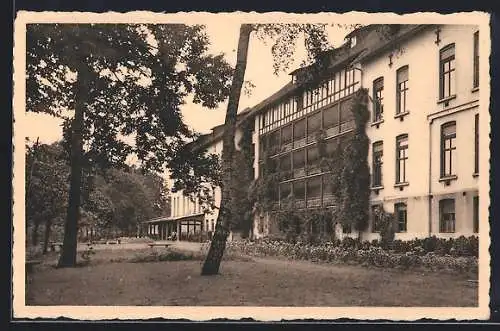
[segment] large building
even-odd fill
[[[372,100],[370,120],[366,128],[370,141],[369,162],[371,174],[371,211],[381,207],[388,212],[394,212],[397,220],[396,239],[409,239],[433,235],[444,237],[477,234],[479,221],[479,197],[478,193],[479,163],[479,31],[475,25],[405,25],[391,26],[371,25],[357,30],[346,36],[345,44],[332,52],[330,64],[325,73],[326,78],[306,90],[294,82],[310,68],[298,70],[292,73],[292,82],[269,98],[267,103],[253,109],[255,120],[254,140],[256,147],[255,177],[258,177],[264,149],[278,159],[281,176],[276,198],[278,204],[291,193],[295,199],[295,207],[311,209],[336,205],[325,174],[318,168],[318,151],[314,137],[321,130],[326,133],[326,152],[340,148],[349,140],[354,126],[349,107],[354,92],[361,87],[368,89]],[[337,237],[361,235],[364,240],[379,238],[376,214],[372,212],[369,227],[360,234],[344,226],[337,225],[334,230]],[[254,236],[264,236],[276,230],[271,212],[255,215]]]
[[[245,118],[253,120],[254,168],[255,179],[263,175],[263,165],[267,158],[274,160],[278,168],[279,178],[271,198],[275,202],[267,212],[255,212],[252,237],[259,238],[279,231],[275,217],[288,197],[293,196],[296,209],[336,208],[337,203],[328,180],[329,173],[319,166],[320,158],[316,136],[321,132],[324,138],[326,153],[330,154],[346,145],[352,137],[355,124],[350,109],[355,92],[361,88],[368,89],[370,97],[370,119],[365,129],[370,141],[368,160],[371,174],[370,199],[370,220],[368,228],[360,233],[349,227],[338,224],[332,229],[336,238],[348,236],[371,240],[379,237],[378,221],[373,211],[380,207],[396,216],[396,239],[409,239],[434,235],[444,237],[477,234],[479,225],[479,196],[478,192],[479,170],[479,30],[475,25],[369,25],[347,34],[344,45],[328,53],[327,66],[321,67],[321,74],[314,76],[313,83],[303,84],[311,72],[317,72],[317,64],[291,72],[291,81],[264,101],[244,112]],[[178,233],[213,231],[218,212],[209,215],[201,213],[199,207],[180,193],[172,194],[172,214],[169,222],[175,221]],[[222,148],[222,126],[215,129],[206,150],[219,154]],[[215,192],[216,203],[220,203],[220,191]]]

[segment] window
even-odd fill
[[[456,148],[455,144],[456,136],[456,122],[452,121],[454,122],[449,122],[442,125],[441,130],[441,177],[453,176],[453,167],[455,166],[456,152],[455,153]]]
[[[455,93],[455,88],[454,84],[455,76],[455,44],[450,44],[441,49],[440,54],[440,65],[439,69],[440,75],[440,94],[439,92],[440,99],[442,99],[453,96]]]
[[[479,197],[477,196],[476,195],[473,199],[473,229],[474,233],[478,233],[479,231]]]
[[[321,205],[321,176],[315,176],[317,177],[309,178],[307,181],[307,206],[310,207],[320,207]]]
[[[279,187],[280,193],[279,191],[280,196],[280,200],[282,203],[290,196],[291,192],[291,183],[287,182],[289,183],[281,183],[279,186]]]
[[[352,105],[352,99],[344,101],[340,103],[340,120],[341,124],[340,129],[341,132],[349,130],[353,128],[354,128],[354,115],[351,109]]]
[[[336,105],[327,109],[323,111],[323,126],[326,130],[339,124],[339,117],[338,104],[336,104]]]
[[[291,124],[282,128],[281,135],[281,145],[282,147],[292,142],[292,126]]]
[[[332,139],[328,139],[326,142],[325,147],[325,151],[328,157],[329,156],[333,156],[337,150],[339,145],[339,143],[338,139],[334,138]]]
[[[396,183],[407,183],[406,172],[406,168],[408,157],[408,135],[404,134],[406,135],[401,135],[396,138]]]
[[[279,152],[280,140],[280,131],[278,130],[271,133],[270,132],[269,139],[269,145],[270,155],[273,155]]]
[[[342,224],[342,231],[345,235],[346,234],[352,233],[352,224],[348,223],[344,223],[346,224]]]
[[[383,153],[383,143],[384,142],[381,141],[373,143],[372,152],[373,157],[372,158],[372,165],[373,179],[372,186],[374,187],[378,187],[382,186],[382,175]]]
[[[474,156],[474,173],[477,174],[479,173],[479,114],[476,114],[475,117],[475,133]]]
[[[293,152],[293,157],[292,155],[293,161],[294,178],[305,176],[305,162],[306,161],[304,148]]]
[[[397,97],[396,114],[400,114],[404,113],[408,111],[407,107],[408,75],[408,66],[405,66],[397,70],[397,85],[396,90],[397,88],[396,95]]]
[[[451,233],[455,232],[455,199],[444,199],[439,201],[440,221],[440,232],[445,233]]]
[[[473,38],[473,88],[478,88],[479,86],[479,31],[478,31],[474,33]]]
[[[350,40],[350,46],[352,49],[355,45],[356,47],[357,41],[357,40],[356,36],[352,36]]]
[[[213,218],[211,221],[211,230],[212,232],[215,231],[215,221]]]
[[[259,146],[260,148],[259,157],[262,161],[265,157],[266,154],[267,156],[268,140],[268,136],[266,135],[264,135],[260,137],[260,142]]]
[[[282,176],[282,177],[284,180],[292,178],[291,177],[291,153],[287,153],[289,154],[282,155],[280,158],[280,169]]]
[[[319,150],[317,144],[314,144],[314,145],[308,148],[307,149],[307,158],[308,174],[311,174],[318,173],[320,169],[319,168],[320,159]]]
[[[377,122],[382,120],[383,118],[383,88],[384,82],[383,77],[380,77],[373,82],[373,95],[374,105],[373,118],[373,122]]]
[[[406,232],[407,230],[407,208],[406,203],[396,203],[394,207],[395,215],[397,223],[397,227],[396,232]]]
[[[293,135],[294,137],[294,147],[299,147],[304,146],[305,142],[302,138],[305,138],[306,132],[306,124],[305,119],[301,119],[303,120],[297,121],[294,125]]]
[[[307,127],[308,137],[307,141],[312,143],[315,139],[315,134],[321,130],[321,120],[322,114],[319,112],[312,115],[307,118]]]
[[[293,195],[295,199],[296,207],[301,208],[305,207],[305,185],[304,180],[300,180],[298,181],[294,181],[293,184]]]
[[[381,210],[381,205],[372,205],[372,232],[380,232],[380,223],[381,219],[380,219],[382,215]]]
[[[335,200],[334,195],[334,188],[332,184],[332,178],[331,174],[323,174],[322,177],[323,197],[323,205],[325,206],[329,206],[334,205]]]

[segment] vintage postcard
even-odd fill
[[[158,318],[199,320],[252,318],[257,321],[347,318],[369,320],[413,321],[425,318],[440,320],[483,320],[489,317],[490,262],[489,213],[489,100],[490,16],[480,12],[447,14],[335,13],[303,14],[271,13],[150,13],[17,12],[14,30],[13,309],[15,318],[69,318],[85,320]]]

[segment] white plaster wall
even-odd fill
[[[434,30],[428,30],[401,44],[402,53],[393,57],[393,66],[389,66],[388,52],[369,62],[363,64],[363,86],[369,89],[369,95],[373,95],[372,87],[373,81],[380,76],[384,76],[384,122],[377,128],[368,123],[367,132],[372,143],[380,140],[384,141],[383,158],[383,189],[377,194],[371,193],[372,204],[381,200],[386,211],[393,211],[394,204],[398,199],[407,201],[408,232],[395,234],[397,239],[411,239],[415,237],[426,237],[429,233],[429,166],[431,166],[430,193],[434,195],[431,215],[433,235],[439,232],[439,212],[436,206],[436,195],[478,189],[478,178],[472,176],[474,167],[474,115],[477,111],[477,107],[472,105],[478,100],[478,92],[472,90],[473,78],[473,34],[478,29],[474,26],[465,26],[446,25],[441,27],[440,37],[441,41],[439,45],[435,45],[436,37]],[[457,121],[457,180],[446,186],[439,182],[440,168],[440,125],[451,120]],[[450,100],[447,106],[443,103],[438,103],[439,95],[439,50],[450,43],[455,43],[455,74],[456,98]],[[396,173],[396,136],[404,133],[408,134],[409,156],[406,173],[409,184],[401,190],[394,186]],[[405,65],[409,65],[409,89],[407,99],[409,114],[402,120],[394,118],[396,111],[396,70]],[[461,197],[456,199],[456,212],[457,218],[456,233],[444,235],[454,237],[464,234],[472,234],[472,196],[464,201]],[[371,225],[369,230],[362,234],[363,238],[369,240],[377,238],[379,234],[371,233]],[[371,169],[372,163],[372,151],[370,146],[368,160]],[[467,223],[461,215],[466,215]],[[445,117],[436,117],[447,113]],[[432,153],[432,164],[429,158]],[[434,118],[431,126],[430,118]],[[432,139],[432,147],[428,146]]]

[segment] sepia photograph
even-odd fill
[[[108,13],[18,12],[14,28],[14,124],[13,307],[15,317],[102,319],[184,318],[207,321],[216,318],[252,318],[266,321],[299,318],[341,318],[401,320],[432,319],[489,319],[490,262],[489,249],[490,37],[489,14],[477,12],[449,14],[416,13],[407,15],[354,13],[287,14],[283,13]]]

